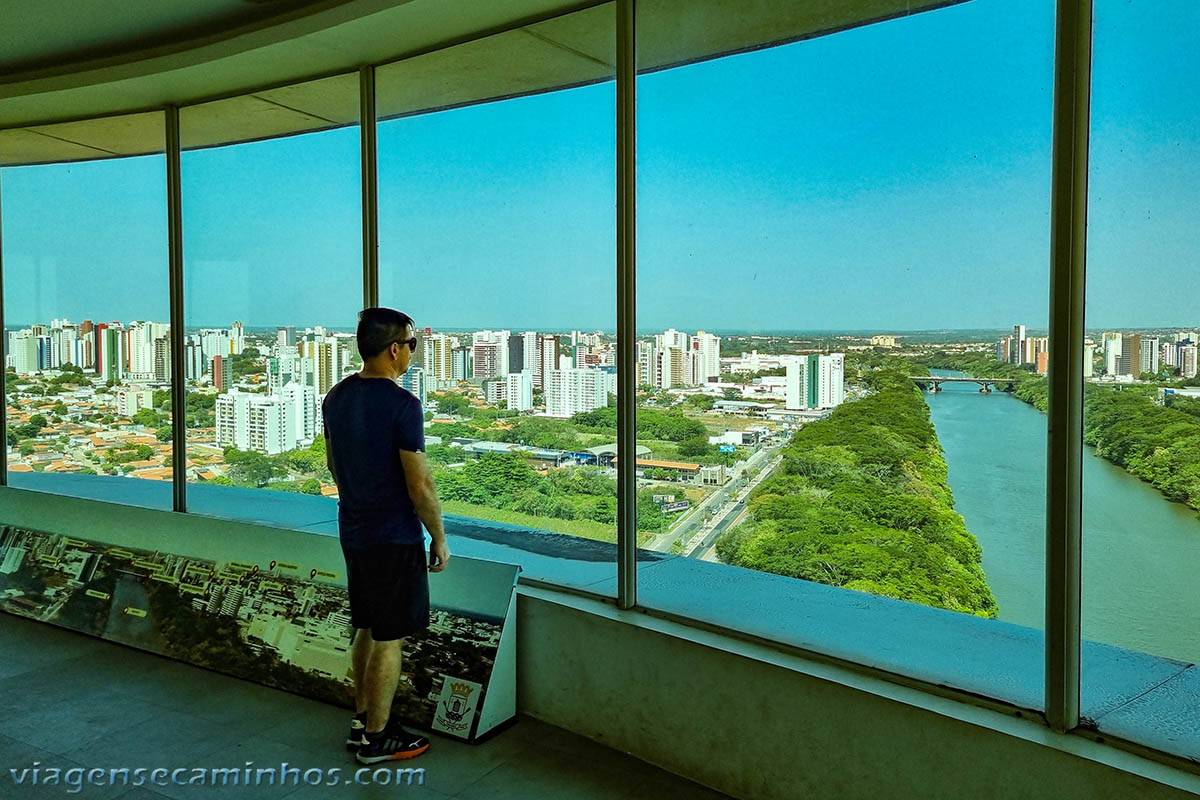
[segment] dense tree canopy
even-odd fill
[[[750,495],[748,522],[727,532],[717,543],[718,557],[732,564],[987,617],[996,616],[996,604],[982,572],[980,547],[954,509],[944,460],[922,395],[899,368],[868,371],[864,379],[872,391],[867,397],[838,407],[828,418],[802,427],[785,449],[782,466]]]

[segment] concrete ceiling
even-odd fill
[[[11,165],[100,158],[163,151],[162,113],[133,113],[172,104],[181,106],[181,137],[184,147],[201,147],[323,129],[358,123],[357,67],[377,63],[377,113],[382,119],[613,79],[615,57],[614,4],[532,0],[223,0],[93,2],[44,0],[34,3],[0,0],[5,23],[0,31],[0,164]],[[638,0],[638,69],[653,70],[815,36],[963,1],[942,0]],[[46,8],[78,12],[74,23],[57,30]],[[100,5],[110,10],[107,16],[94,12]]]

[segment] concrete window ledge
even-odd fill
[[[854,670],[635,610],[623,611],[606,601],[524,584],[518,588],[519,702],[522,712],[572,730],[734,796],[747,798],[824,797],[936,797],[1177,798],[1200,794],[1200,776],[1082,736],[1055,733],[1041,722],[901,685]],[[1178,705],[1178,716],[1193,716],[1189,707]]]

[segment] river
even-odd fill
[[[1169,502],[1153,487],[1084,448],[1082,626],[1084,638],[1191,662],[1200,662],[1200,595],[1195,586],[1200,564],[1200,515],[1181,504]],[[1044,612],[1046,416],[1028,404],[1000,391],[982,395],[975,384],[946,384],[939,393],[925,395],[947,462],[956,508],[983,548],[983,567],[999,607],[998,619],[1044,629]],[[938,369],[935,374],[962,374]]]

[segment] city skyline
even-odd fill
[[[1053,18],[1051,3],[968,3],[807,41],[643,76],[639,80],[639,328],[684,327],[747,333],[876,330],[1003,329],[1010,319],[1035,320],[1047,310],[1050,105]],[[612,83],[380,123],[381,302],[412,310],[419,323],[442,329],[614,327]],[[1188,219],[1200,160],[1200,130],[1189,117],[1188,65],[1200,59],[1186,39],[1200,8],[1174,1],[1171,12],[1147,17],[1115,3],[1097,6],[1089,239],[1088,329],[1168,327],[1186,323],[1192,298],[1176,284],[1196,264],[1197,232]],[[185,301],[198,326],[238,317],[253,327],[325,318],[353,320],[362,294],[356,128],[184,154]],[[124,319],[167,316],[164,160],[156,157],[3,170],[6,310],[12,321],[98,309]]]

